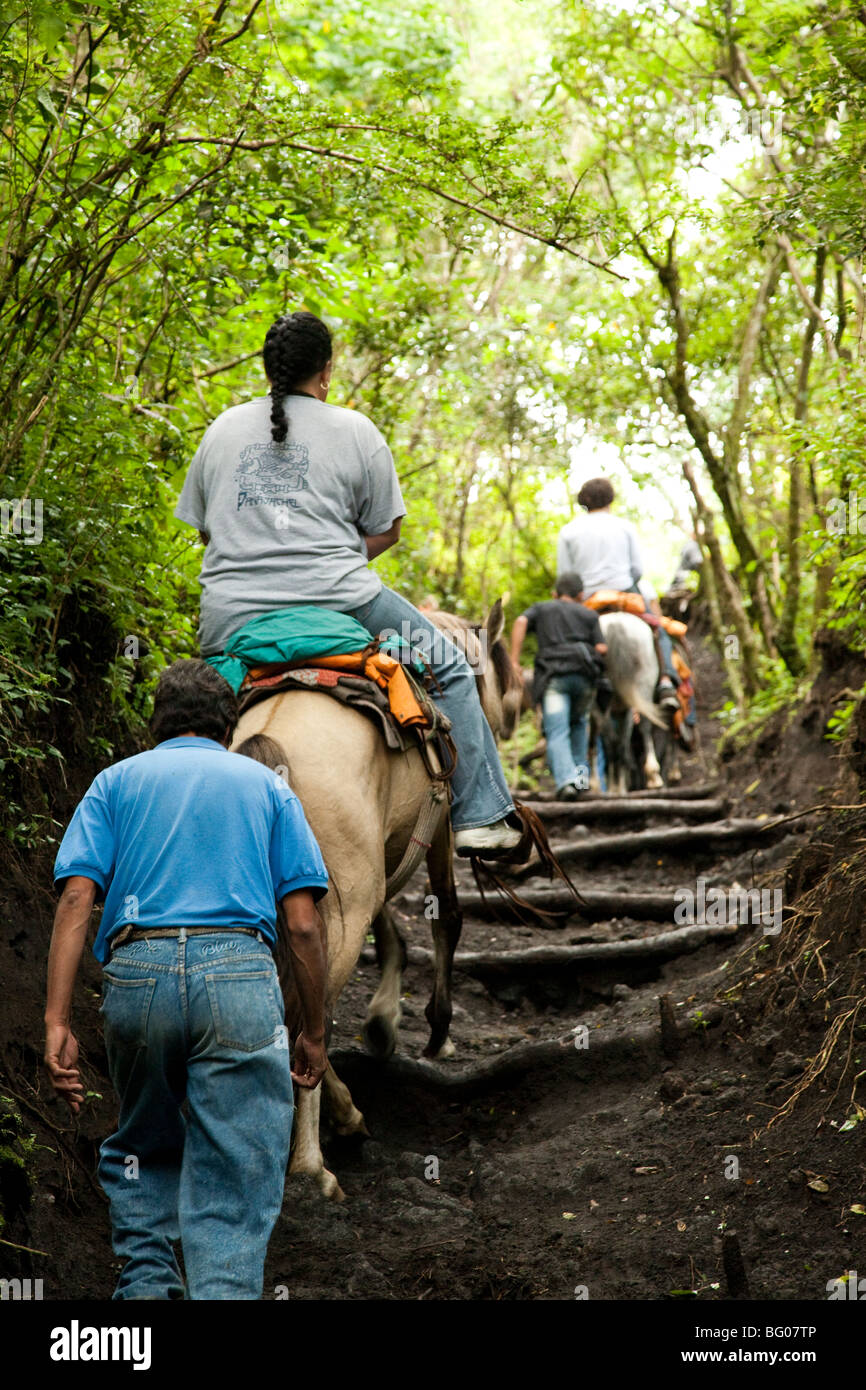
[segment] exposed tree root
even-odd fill
[[[568,946],[546,945],[521,950],[458,952],[454,955],[453,969],[475,976],[484,976],[572,966],[654,961],[665,961],[699,949],[712,941],[736,936],[738,929],[736,924],[703,926],[692,925],[640,939],[615,942],[591,942]],[[413,946],[406,949],[409,964],[433,966],[434,953],[427,948]],[[374,953],[364,954],[361,958],[373,963]]]
[[[785,890],[797,900],[786,904],[783,927],[771,957],[751,944],[737,959],[723,997],[783,1026],[787,1020],[799,1030],[804,1016],[822,1009],[828,1022],[821,1044],[810,1058],[790,1095],[764,1126],[765,1131],[787,1119],[796,1107],[812,1096],[823,1117],[847,1081],[851,1086],[848,1104],[850,1123],[866,1122],[866,1109],[857,1102],[857,1087],[866,1072],[859,1064],[866,1026],[861,1020],[866,1004],[866,920],[862,911],[866,884],[866,808],[842,808],[821,826],[821,840],[811,840],[787,869]]]
[[[698,847],[748,841],[754,843],[760,840],[767,843],[773,838],[774,826],[770,823],[752,818],[738,818],[695,826],[675,826],[607,836],[589,837],[573,842],[567,842],[551,845],[552,851],[561,863],[569,863],[617,857],[635,857],[645,851],[660,851],[683,847]],[[538,873],[538,867],[531,863],[524,868],[513,872],[513,877],[520,880]]]
[[[725,815],[730,803],[724,798],[702,799],[661,799],[652,794],[645,794],[638,797],[623,798],[587,799],[576,802],[524,802],[544,821],[572,821],[578,824],[606,823],[641,819],[651,816],[697,820],[711,820]]]
[[[500,1055],[474,1067],[442,1067],[430,1062],[395,1055],[385,1063],[357,1049],[336,1050],[330,1059],[336,1071],[352,1088],[357,1082],[425,1089],[451,1097],[464,1097],[512,1085],[534,1072],[556,1073],[557,1079],[596,1082],[602,1067],[606,1079],[621,1077],[647,1078],[659,1070],[664,1060],[659,1027],[655,1025],[621,1031],[614,1029],[590,1037],[589,1046],[581,1046],[573,1030],[558,1039],[517,1044]],[[709,1027],[719,1024],[725,1011],[718,1005],[703,1010],[699,1019],[691,1018],[677,1025],[682,1046]]]

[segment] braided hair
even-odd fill
[[[263,349],[264,366],[271,383],[271,411],[272,439],[277,442],[285,441],[288,431],[288,422],[283,399],[301,383],[323,370],[332,357],[332,345],[331,334],[323,321],[308,311],[297,311],[277,319],[268,330]]]

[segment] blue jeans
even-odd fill
[[[100,1146],[99,1179],[109,1199],[114,1251],[126,1261],[114,1299],[183,1299],[186,1292],[171,1242],[181,1240],[188,1299],[260,1300],[266,1247],[282,1203],[293,1116],[293,1094],[282,997],[271,951],[263,939],[227,930],[189,937],[145,939],[118,946],[105,968],[102,1013],[110,1075],[120,1101],[118,1129]]]
[[[657,629],[660,653],[665,672],[672,680],[675,686],[679,683],[679,678],[672,660],[673,649],[671,639],[666,629],[660,625]],[[644,605],[644,611],[652,613],[650,602],[640,591],[636,581],[626,592],[638,594],[642,598]]]
[[[405,637],[420,647],[442,688],[442,693],[434,692],[434,697],[452,724],[452,734],[458,755],[457,766],[452,780],[453,800],[451,818],[455,830],[489,825],[506,816],[513,806],[492,733],[483,712],[476,687],[475,674],[458,647],[409,602],[384,586],[375,598],[358,608],[345,611],[377,636],[385,632]]]
[[[659,645],[665,672],[673,681],[674,685],[679,685],[679,676],[673,663],[673,646],[671,638],[665,628],[660,626],[658,629]],[[696,713],[694,695],[689,699],[689,706],[684,721],[686,725],[693,727],[696,723]],[[628,592],[640,593],[639,587],[635,583]],[[644,598],[645,611],[651,612],[649,601]]]
[[[596,685],[582,673],[573,673],[552,677],[545,688],[541,703],[543,727],[547,745],[547,761],[558,790],[570,782],[585,790],[589,784],[588,747],[589,715]]]

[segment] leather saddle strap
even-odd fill
[[[416,823],[400,862],[392,874],[387,878],[385,893],[386,902],[402,887],[412,874],[422,857],[431,846],[433,835],[441,819],[442,805],[447,798],[446,786],[440,781],[430,783]]]

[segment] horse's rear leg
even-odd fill
[[[298,1087],[293,1146],[289,1169],[289,1176],[304,1174],[314,1176],[324,1196],[334,1201],[343,1201],[345,1196],[334,1174],[325,1168],[319,1138],[319,1126],[322,1083],[313,1090]]]
[[[680,750],[679,745],[675,738],[671,735],[670,746],[670,753],[666,776],[666,780],[668,784],[672,784],[679,783],[682,779],[682,771],[680,765]]]
[[[402,973],[406,963],[405,946],[399,933],[390,908],[385,903],[372,925],[381,977],[379,986],[371,1001],[363,1031],[365,1044],[371,1053],[383,1059],[389,1058],[395,1049],[397,1032],[402,1015],[400,1004]]]
[[[644,746],[644,777],[646,789],[656,789],[664,786],[660,767],[655,749],[653,737],[653,727],[648,720],[641,718],[639,728]]]
[[[337,1076],[329,1062],[323,1079],[323,1083],[328,1099],[328,1104],[336,1131],[342,1138],[358,1134],[370,1137],[362,1114],[355,1106],[348,1088]]]
[[[448,1035],[452,1015],[451,992],[452,961],[462,928],[462,914],[459,908],[453,870],[453,839],[450,822],[446,821],[437,832],[427,856],[427,862],[433,899],[434,915],[432,921],[434,952],[434,989],[424,1013],[432,1032],[423,1056],[444,1058],[454,1055],[455,1049]]]

